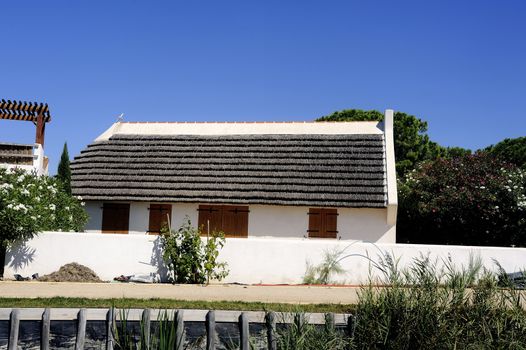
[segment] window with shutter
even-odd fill
[[[127,234],[129,230],[129,221],[130,203],[103,203],[102,228],[102,233],[116,233]]]
[[[199,214],[198,224],[202,235],[206,235],[207,232],[222,231],[226,237],[248,237],[248,206],[213,205],[200,205],[198,210]]]
[[[163,227],[168,225],[168,220],[172,221],[171,220],[171,216],[172,206],[168,204],[150,204],[149,211],[149,225],[148,234],[154,234],[158,235]]]
[[[309,217],[309,221],[308,236],[314,238],[337,238],[337,218],[338,214],[336,209],[310,208],[308,213]]]

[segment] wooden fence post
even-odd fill
[[[50,308],[46,308],[43,313],[42,315],[41,336],[41,350],[49,350],[50,326]]]
[[[355,330],[356,326],[356,317],[352,315],[349,315],[347,322],[347,330],[348,336],[352,338],[354,335]]]
[[[115,311],[116,310],[112,307],[108,310],[107,314],[106,331],[107,340],[106,338],[106,349],[109,350],[113,350],[115,341],[114,336]]]
[[[267,328],[267,334],[268,350],[277,350],[276,328],[276,317],[274,312],[268,312],[265,317],[266,324]]]
[[[247,314],[244,312],[242,312],[239,317],[239,323],[240,345],[240,350],[250,350],[249,343],[249,322]]]
[[[20,319],[19,318],[19,310],[17,309],[12,309],[11,313],[10,314],[10,329],[8,345],[8,350],[17,350],[18,348],[19,323]]]
[[[87,311],[84,307],[78,312],[77,321],[77,334],[75,348],[77,350],[83,350],[84,348],[87,319]]]
[[[142,327],[143,331],[142,340],[143,344],[141,344],[141,349],[149,350],[150,348],[150,344],[151,322],[151,314],[150,309],[144,309],[142,315]]]
[[[327,330],[331,330],[331,331],[335,329],[335,318],[334,313],[327,313],[325,316],[325,327]]]
[[[206,321],[205,323],[207,335],[207,339],[206,350],[215,350],[215,313],[212,309],[207,313],[206,317]]]
[[[178,350],[183,350],[184,348],[185,337],[184,332],[184,311],[182,310],[177,310],[176,315],[175,313],[176,331],[176,335],[175,342],[176,340],[175,349]]]

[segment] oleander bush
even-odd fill
[[[0,247],[5,247],[16,241],[29,239],[39,232],[46,231],[82,231],[87,220],[88,216],[83,207],[82,198],[72,196],[63,190],[61,185],[57,180],[47,176],[37,176],[18,169],[8,169],[0,168]]]
[[[397,226],[397,241],[407,243],[440,244],[508,246],[526,246],[526,172],[514,165],[498,159],[486,153],[477,153],[473,155],[466,155],[450,159],[439,159],[421,164],[399,182],[399,212]]]

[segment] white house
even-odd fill
[[[35,144],[27,144],[0,142],[0,167],[11,169],[16,168],[40,175],[48,175],[48,159],[44,154],[44,143],[45,125],[52,120],[49,109],[48,104],[19,101],[14,101],[2,99],[0,102],[0,120],[12,120],[33,122],[36,126]]]
[[[393,134],[393,110],[386,110],[384,122],[191,123],[160,123],[116,122],[75,158],[71,165],[73,194],[83,197],[90,217],[86,232],[135,234],[158,234],[161,226],[169,218],[174,229],[187,217],[205,232],[221,229],[229,237],[321,238],[390,243],[396,242],[396,218],[397,202]]]

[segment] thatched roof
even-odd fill
[[[292,205],[334,207],[386,207],[384,138],[382,134],[309,135],[304,134],[284,135],[138,135],[116,134],[105,140],[92,143],[71,163],[73,194],[82,196],[85,200],[122,201],[180,202]]]

